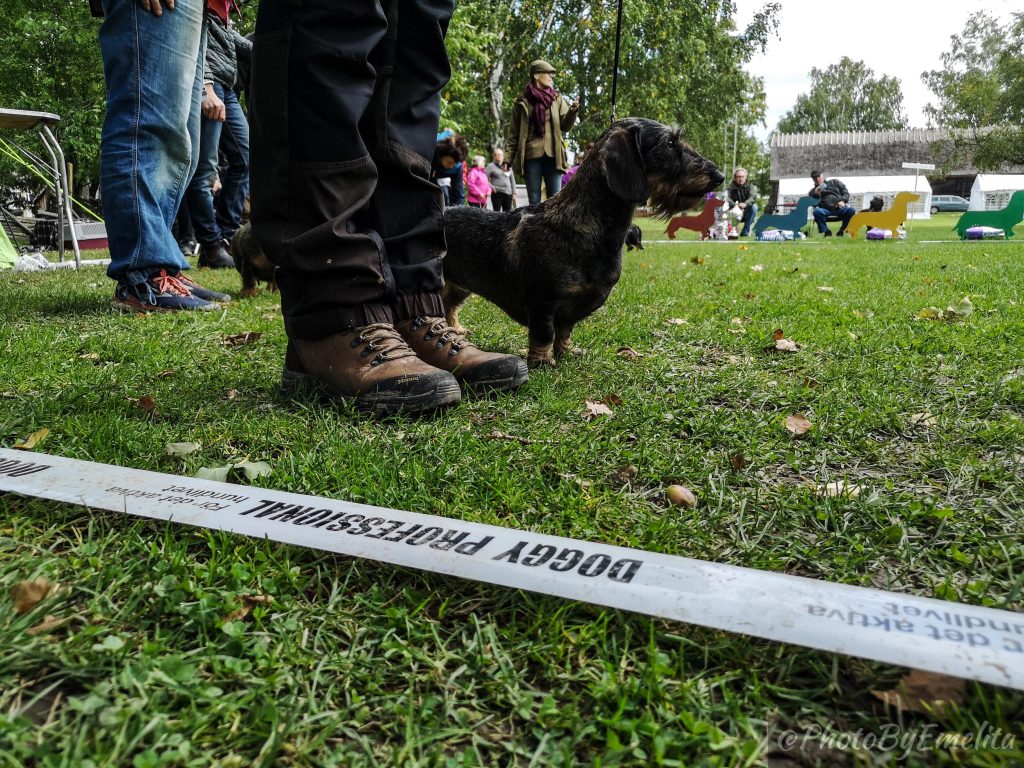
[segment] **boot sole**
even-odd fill
[[[453,378],[439,380],[434,388],[423,392],[405,394],[384,390],[373,391],[357,395],[346,394],[309,374],[283,369],[281,389],[287,395],[310,395],[321,398],[333,403],[353,404],[358,411],[380,417],[395,415],[400,413],[413,414],[439,410],[461,402],[461,393],[458,384]]]

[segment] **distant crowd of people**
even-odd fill
[[[553,81],[556,70],[546,61],[538,59],[530,64],[530,80],[514,102],[511,115],[509,146],[510,159],[506,159],[505,148],[492,147],[490,164],[482,154],[470,157],[468,140],[449,128],[438,133],[432,163],[432,177],[443,190],[445,205],[468,205],[506,212],[516,205],[516,178],[524,181],[530,205],[542,202],[542,188],[547,197],[557,194],[572,174],[568,163],[564,136],[578,121],[579,100],[569,103],[554,89]]]

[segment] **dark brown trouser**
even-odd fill
[[[346,328],[377,322],[396,322],[419,314],[442,315],[443,200],[440,189],[428,179],[439,117],[439,93],[451,74],[443,41],[454,6],[454,0],[261,0],[255,38],[251,108],[251,196],[253,229],[269,259],[276,265],[286,330],[292,338],[317,339]]]

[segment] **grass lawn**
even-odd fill
[[[622,280],[605,307],[576,329],[582,355],[538,373],[514,396],[470,400],[434,420],[373,422],[311,402],[287,402],[276,390],[285,343],[276,294],[235,301],[223,313],[129,316],[110,311],[112,285],[100,269],[0,275],[0,445],[9,446],[44,427],[51,431],[37,451],[180,474],[247,458],[272,464],[265,486],[1000,608],[1024,610],[1024,244],[923,242],[950,237],[955,214],[914,224],[909,242],[823,241],[653,244],[626,257]],[[907,669],[281,545],[0,494],[0,766],[455,766],[1024,765],[1024,694],[970,683],[962,703],[938,715],[888,708],[871,691],[892,689]],[[472,299],[462,316],[484,348],[515,351],[526,347],[526,332],[480,299]],[[61,585],[51,596],[25,615],[16,615],[9,592],[18,582],[41,576]],[[997,729],[1016,738],[964,749],[935,746],[938,734],[991,734]],[[896,751],[859,748],[849,734],[892,734],[904,739]],[[663,489],[675,482],[690,487],[699,499],[693,510],[666,505]],[[974,313],[957,319],[919,319],[924,308],[954,306],[967,295]],[[862,487],[856,498],[821,496],[815,488],[838,479]],[[202,283],[238,294],[238,274],[203,272]],[[777,327],[802,348],[796,353],[765,352]],[[803,413],[814,428],[799,439],[786,430],[785,417]],[[167,442],[199,441],[203,449],[184,457],[165,456]],[[587,399],[609,401],[613,415],[583,420]],[[255,343],[229,347],[225,336],[261,332]],[[811,736],[785,751],[778,740],[790,730]],[[664,224],[644,220],[645,239],[663,239]]]

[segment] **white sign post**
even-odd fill
[[[902,162],[902,169],[915,169],[915,178],[914,193],[917,195],[919,174],[922,170],[930,171],[935,170],[936,166],[933,164],[924,163]],[[912,218],[908,210],[908,238],[909,236],[909,230],[913,227],[911,226]]]

